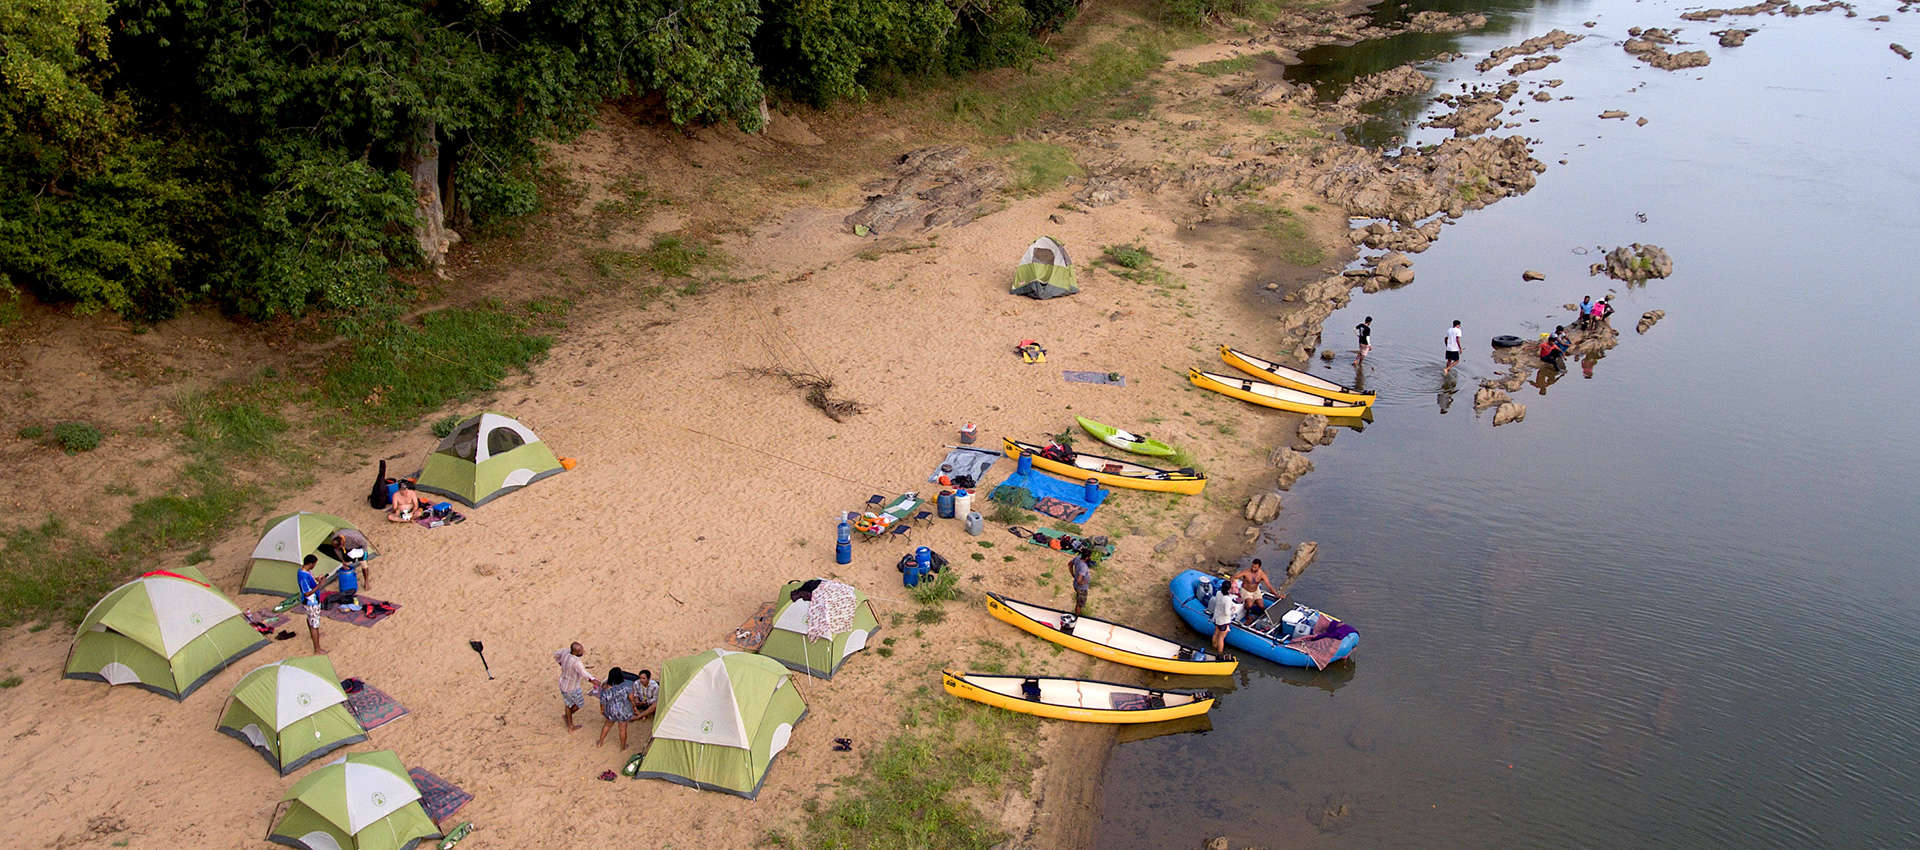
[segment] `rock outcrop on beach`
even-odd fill
[[[1276,517],[1282,508],[1282,498],[1280,493],[1273,491],[1265,491],[1250,497],[1243,511],[1243,516],[1247,521],[1257,523],[1267,523]]]
[[[1427,249],[1438,236],[1444,222],[1437,217],[1417,227],[1396,227],[1392,222],[1380,221],[1371,222],[1364,227],[1352,229],[1349,234],[1349,241],[1372,248],[1380,248],[1407,253],[1418,253]]]
[[[1296,547],[1287,567],[1287,576],[1296,577],[1306,570],[1317,557],[1317,541],[1303,541]]]
[[[1522,194],[1533,187],[1546,166],[1533,158],[1523,136],[1499,138],[1448,139],[1438,146],[1404,153],[1388,163],[1376,152],[1349,148],[1333,148],[1316,152],[1307,186],[1356,215],[1395,220],[1406,227],[1443,211],[1454,218],[1503,198]]]
[[[1484,73],[1514,57],[1539,53],[1550,50],[1563,48],[1583,38],[1583,36],[1571,34],[1556,28],[1546,34],[1527,39],[1518,44],[1499,48],[1491,52],[1489,56],[1475,65],[1476,70]]]
[[[1458,16],[1435,10],[1425,10],[1417,13],[1407,22],[1406,27],[1409,31],[1424,33],[1441,33],[1458,32],[1482,28],[1488,23],[1488,19],[1484,14],[1474,13]]]
[[[1524,420],[1526,413],[1526,405],[1509,401],[1499,405],[1495,410],[1492,423],[1496,427]]]
[[[1296,429],[1296,439],[1292,449],[1302,452],[1309,451],[1314,447],[1328,441],[1330,433],[1327,417],[1319,414],[1310,414],[1302,419]]]
[[[968,148],[958,145],[924,147],[902,155],[895,167],[895,177],[874,181],[862,187],[870,193],[864,206],[843,220],[849,228],[864,226],[876,234],[900,230],[915,231],[945,224],[963,224],[979,216],[988,193],[1005,183],[1005,174],[994,164],[971,160]]]
[[[1458,100],[1453,111],[1435,117],[1423,123],[1422,127],[1452,129],[1456,138],[1475,136],[1499,127],[1505,105],[1490,94],[1484,94],[1479,96]]]
[[[1665,30],[1658,28],[1638,29],[1629,29],[1630,38],[1622,44],[1623,50],[1636,58],[1654,67],[1669,71],[1709,65],[1711,59],[1705,51],[1698,50],[1675,53],[1670,52],[1663,46],[1675,43],[1673,35]]]
[[[1313,470],[1315,464],[1303,454],[1287,447],[1282,447],[1275,450],[1270,457],[1271,462],[1279,469],[1275,485],[1281,490],[1290,490],[1291,486],[1303,475]]]
[[[1673,270],[1673,261],[1666,251],[1658,245],[1634,243],[1629,246],[1619,246],[1607,252],[1603,262],[1591,264],[1590,275],[1605,274],[1617,280],[1635,282],[1669,277]]]

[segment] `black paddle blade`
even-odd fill
[[[485,650],[482,642],[478,640],[470,640],[469,645],[471,649],[477,652],[482,652]]]

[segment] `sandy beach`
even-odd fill
[[[366,594],[404,607],[371,629],[327,621],[324,634],[336,669],[387,690],[411,711],[355,748],[389,748],[475,795],[454,820],[479,824],[475,847],[583,846],[649,836],[660,846],[746,847],[800,827],[806,802],[828,796],[896,726],[904,698],[980,654],[983,639],[1014,646],[1033,672],[1135,679],[1140,672],[1047,651],[984,614],[981,590],[1070,604],[1061,555],[1021,544],[998,525],[974,539],[946,520],[911,535],[954,561],[965,594],[936,625],[895,621],[914,609],[893,566],[909,543],[857,543],[852,565],[833,565],[834,518],[876,494],[938,490],[926,482],[963,422],[977,423],[986,448],[1007,437],[1042,441],[1084,415],[1187,447],[1212,476],[1205,495],[1183,499],[1121,490],[1086,528],[1118,538],[1118,551],[1098,576],[1089,611],[1195,641],[1165,607],[1165,578],[1182,567],[1233,559],[1250,546],[1241,506],[1273,485],[1269,451],[1291,442],[1298,419],[1189,387],[1188,366],[1224,371],[1213,351],[1224,342],[1283,359],[1316,330],[1337,293],[1301,298],[1351,257],[1345,212],[1313,193],[1306,149],[1233,156],[1273,132],[1322,132],[1322,120],[1298,105],[1252,124],[1237,105],[1222,116],[1216,82],[1178,69],[1267,47],[1220,43],[1175,52],[1152,118],[1042,137],[1099,167],[1059,188],[984,204],[965,222],[861,238],[847,225],[869,180],[886,180],[891,159],[923,145],[906,133],[866,140],[849,158],[872,167],[799,202],[781,194],[745,232],[722,237],[734,282],[667,303],[638,303],[618,291],[580,300],[547,360],[465,410],[492,409],[518,417],[578,468],[469,512],[470,522],[445,528],[389,527],[363,500],[374,461],[411,474],[435,443],[425,423],[313,469],[313,485],[257,510],[259,518],[299,509],[330,511],[362,524],[380,550]],[[72,632],[15,628],[0,644],[0,667],[25,680],[0,696],[0,733],[10,739],[0,812],[19,846],[257,846],[286,782],[249,749],[211,731],[228,693],[245,670],[306,652],[305,634],[248,656],[180,705],[142,691],[58,678]],[[717,646],[786,580],[821,576],[849,581],[872,594],[894,655],[857,655],[832,682],[796,677],[810,712],[754,802],[659,782],[593,781],[627,759],[614,745],[594,747],[599,720],[590,700],[580,733],[562,728],[551,653],[578,639],[592,669],[657,667],[662,660]],[[614,112],[572,150],[587,206],[630,173],[670,183],[672,164],[712,156],[746,173],[855,142],[860,122],[778,116],[769,134],[749,143],[719,130],[638,155]],[[1086,846],[1107,729],[1055,723],[1041,726],[1038,775],[1004,800],[978,801],[1022,847]],[[1054,235],[1076,255],[1082,292],[1042,303],[1007,294],[1020,251],[1039,234]],[[826,374],[866,411],[837,424],[759,367]],[[229,534],[200,566],[223,591],[237,591],[258,527]],[[1286,262],[1225,198],[1287,208],[1294,260]],[[541,270],[468,260],[476,293],[526,292]],[[1147,246],[1165,277],[1141,282],[1095,260],[1106,245]],[[1066,382],[1062,369],[1120,373],[1125,387]],[[174,342],[218,336],[205,322],[155,330]],[[1011,349],[1029,337],[1047,346],[1046,364],[1024,364]],[[1153,192],[1138,164],[1177,156]],[[669,215],[611,237],[638,240],[678,221]],[[495,680],[488,680],[467,641],[484,640]],[[66,367],[15,349],[25,371]],[[1104,180],[1137,190],[1085,200]],[[851,754],[830,749],[838,736],[855,741]],[[47,385],[33,405],[59,406]],[[1246,185],[1246,166],[1273,177]],[[1204,121],[1206,133],[1165,132]],[[1003,458],[988,480],[1013,470]]]

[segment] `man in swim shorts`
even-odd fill
[[[1443,368],[1443,374],[1450,373],[1459,361],[1462,349],[1462,321],[1454,320],[1451,328],[1447,331],[1444,343],[1445,347],[1445,358],[1446,362]]]

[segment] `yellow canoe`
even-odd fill
[[[1204,474],[1188,470],[1168,471],[1124,460],[1077,452],[1072,464],[1042,456],[1040,446],[1003,437],[1005,455],[1017,459],[1023,454],[1030,456],[1035,467],[1076,480],[1098,479],[1099,483],[1123,488],[1190,495],[1202,493],[1207,480]]]
[[[1264,381],[1299,390],[1324,398],[1366,406],[1374,402],[1376,395],[1371,391],[1360,391],[1310,373],[1261,358],[1223,344],[1219,349],[1221,359],[1229,365]]]
[[[1188,646],[1164,637],[1086,616],[1075,617],[1069,612],[1016,600],[988,591],[986,605],[993,616],[1038,637],[1095,657],[1126,665],[1173,674],[1223,676],[1233,674],[1238,661],[1230,655],[1215,656],[1205,649]],[[1061,626],[1070,617],[1070,631]]]
[[[1290,388],[1247,378],[1189,369],[1189,379],[1194,385],[1258,405],[1303,414],[1320,414],[1332,418],[1356,418],[1366,413],[1368,405],[1337,401]]]
[[[948,694],[1001,708],[1048,718],[1100,723],[1150,723],[1204,714],[1212,709],[1216,698],[1208,691],[1169,691],[1090,680],[1010,674],[982,674],[944,670],[943,685]]]

